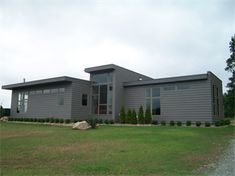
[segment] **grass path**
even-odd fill
[[[193,171],[200,167],[209,163],[214,162],[215,157],[226,147],[233,136],[234,127],[210,128],[193,128],[150,126],[152,127],[138,127],[132,126],[126,127],[102,126],[98,129],[93,130],[81,131],[73,130],[69,127],[45,126],[47,125],[32,124],[0,123],[1,131],[1,160],[0,162],[2,175],[20,175],[24,176],[31,175],[157,175],[161,176],[168,175],[196,175]],[[197,175],[203,175],[203,173],[197,173]]]

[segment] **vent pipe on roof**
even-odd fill
[[[25,77],[24,79],[23,77],[23,83],[27,82],[26,81]]]

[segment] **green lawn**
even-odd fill
[[[24,176],[31,175],[123,175],[157,175],[161,176],[168,175],[198,175],[193,171],[204,165],[213,162],[216,156],[225,148],[229,141],[234,135],[234,127],[209,128],[199,127],[166,127],[156,126],[146,127],[130,127],[101,126],[97,129],[83,131],[73,130],[69,127],[59,127],[36,124],[30,124],[10,123],[0,123],[1,131],[1,160],[0,164],[2,175],[20,175]]]

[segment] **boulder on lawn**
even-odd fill
[[[91,128],[91,127],[86,121],[82,121],[80,122],[76,122],[73,126],[72,128],[75,129],[83,130]]]
[[[7,120],[8,122],[8,117],[6,116],[2,117],[1,116],[0,121],[6,122]]]

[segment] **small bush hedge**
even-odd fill
[[[166,122],[165,121],[161,121],[161,125],[164,126],[166,125]]]
[[[210,127],[211,125],[211,123],[209,122],[205,122],[205,127]]]
[[[158,123],[158,120],[152,120],[152,124],[154,125],[158,125],[159,121]]]
[[[177,126],[182,126],[182,122],[181,121],[177,121]]]
[[[197,127],[200,127],[201,126],[201,122],[199,121],[197,121],[196,124]]]
[[[93,130],[94,129],[97,127],[97,120],[95,119],[91,119],[87,120],[87,121]]]
[[[67,124],[71,123],[71,120],[69,119],[65,119],[65,123]]]
[[[186,126],[191,126],[192,122],[190,121],[186,121]]]
[[[174,126],[175,124],[175,122],[173,121],[171,121],[169,122],[170,126]]]

